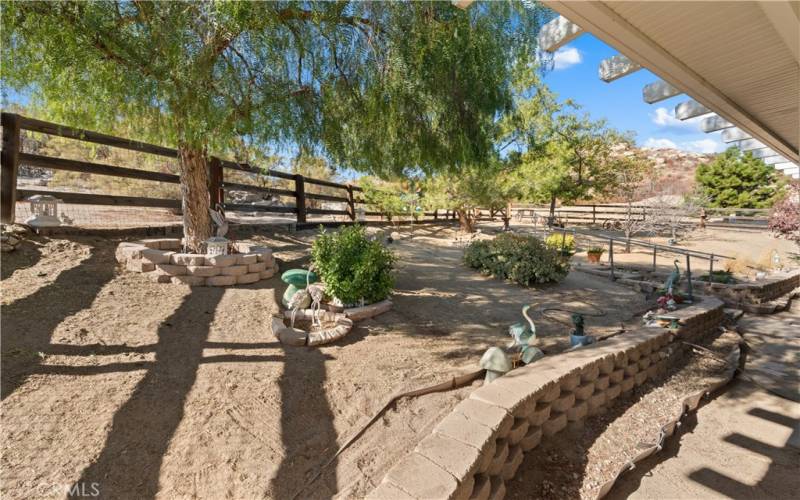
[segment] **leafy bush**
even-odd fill
[[[603,247],[599,247],[595,246],[596,247],[592,247],[587,250],[587,253],[596,254],[602,254],[606,251],[605,250]]]
[[[364,227],[356,225],[339,230],[335,233],[329,233],[323,230],[312,246],[312,259],[315,267],[326,287],[326,293],[338,299],[344,304],[355,304],[363,299],[369,303],[377,302],[388,297],[394,285],[394,279],[391,273],[395,260],[393,253],[377,241],[372,241],[367,238]]]
[[[573,255],[575,252],[575,243],[573,235],[567,235],[563,233],[555,233],[548,236],[545,240],[547,247],[557,250],[565,255]],[[563,250],[561,249],[563,244]]]
[[[535,237],[504,233],[491,240],[480,240],[472,242],[466,249],[463,260],[466,265],[501,279],[508,279],[522,285],[527,286],[537,283],[544,283],[562,280],[567,274],[569,270],[569,262],[560,255],[560,248],[551,248],[539,239]]]

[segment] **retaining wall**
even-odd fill
[[[723,302],[708,296],[702,302],[674,312],[681,320],[681,327],[675,332],[658,328],[640,328],[587,347],[543,359],[512,371],[499,379],[478,389],[454,408],[414,450],[393,466],[376,489],[368,495],[368,499],[450,499],[499,500],[505,496],[505,482],[513,478],[525,454],[535,449],[542,440],[559,432],[572,423],[578,423],[603,411],[609,402],[629,392],[649,379],[664,376],[669,365],[687,350],[680,340],[695,341],[716,329],[723,317]]]
[[[201,254],[181,253],[182,244],[180,239],[170,238],[140,240],[133,242],[124,242],[119,245],[116,252],[116,260],[125,265],[128,270],[144,274],[155,282],[185,284],[192,286],[229,286],[239,284],[247,284],[270,278],[279,270],[270,248],[242,243],[235,245],[239,253],[235,254],[210,256]]]
[[[735,306],[743,304],[763,304],[781,297],[800,287],[800,269],[772,274],[759,281],[739,284],[726,284],[714,283],[699,285],[705,291],[723,299],[728,305]]]

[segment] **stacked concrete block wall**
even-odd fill
[[[119,245],[116,252],[117,261],[125,265],[127,270],[142,273],[155,282],[185,284],[192,286],[227,286],[254,283],[261,280],[272,278],[279,270],[270,248],[262,246],[238,243],[236,249],[239,253],[214,256],[181,252],[182,244],[181,239],[169,238],[139,240],[134,242],[124,242]]]
[[[757,282],[736,284],[726,284],[716,283],[706,284],[705,288],[708,292],[725,300],[728,305],[735,306],[742,304],[763,304],[781,297],[800,287],[800,269],[796,270],[786,271],[771,275]]]
[[[703,302],[677,311],[683,325],[675,332],[658,328],[640,328],[587,347],[543,359],[512,371],[499,379],[476,390],[454,408],[414,450],[393,467],[367,499],[410,499],[499,500],[505,496],[505,483],[514,477],[526,453],[532,453],[541,441],[604,411],[609,403],[651,379],[663,376],[671,363],[686,350],[681,340],[694,341],[715,330],[722,320],[724,303],[715,298],[705,298]]]

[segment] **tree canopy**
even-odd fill
[[[773,205],[776,196],[779,192],[780,182],[779,177],[774,168],[765,164],[763,160],[754,158],[750,151],[742,153],[737,147],[731,147],[723,153],[718,155],[712,162],[700,165],[695,173],[696,179],[703,193],[709,200],[709,206],[715,207],[767,208]]]

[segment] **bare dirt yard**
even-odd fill
[[[529,303],[593,312],[585,301],[602,309],[606,316],[587,319],[587,332],[600,335],[616,330],[645,308],[643,296],[599,277],[573,271],[563,283],[527,289],[483,276],[462,266],[453,230],[439,225],[400,231],[403,235],[392,244],[399,257],[393,311],[358,324],[345,340],[319,348],[284,347],[271,335],[269,319],[285,286],[277,277],[257,284],[223,289],[152,283],[140,275],[123,271],[113,258],[117,241],[92,236],[32,237],[13,253],[2,256],[2,494],[4,498],[63,497],[68,488],[97,489],[104,498],[252,497],[292,498],[323,463],[396,392],[430,385],[475,368],[486,347],[508,343],[507,326],[522,319],[520,308]],[[297,498],[359,497],[370,491],[394,462],[414,446],[472,387],[403,400],[388,411],[314,483],[309,485]],[[274,248],[282,270],[305,264],[315,231],[251,237]],[[554,319],[535,316],[545,350],[553,355],[567,345],[566,313],[556,313]]]

